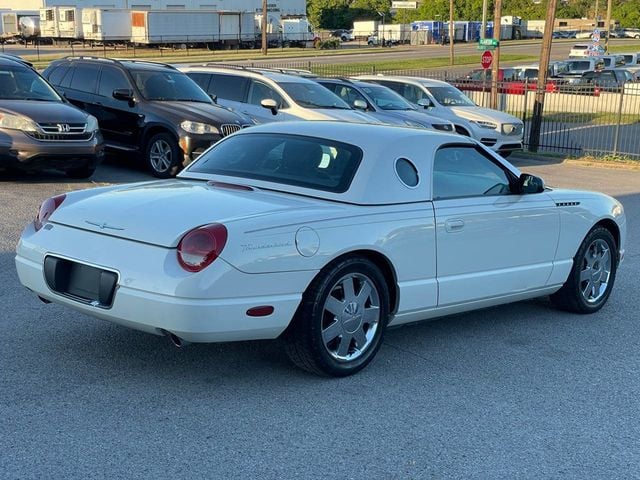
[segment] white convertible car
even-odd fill
[[[386,327],[544,295],[566,310],[583,313],[598,311],[608,299],[625,246],[626,224],[621,203],[603,194],[545,188],[541,179],[523,173],[472,139],[450,134],[396,127],[325,122],[274,123],[245,130],[221,140],[173,180],[113,186],[73,192],[45,200],[34,222],[26,227],[17,248],[16,264],[20,282],[46,302],[58,302],[87,314],[150,333],[168,336],[174,343],[283,338],[290,357],[300,367],[319,374],[345,376],[366,367],[380,347]]]

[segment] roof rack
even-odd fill
[[[145,60],[141,60],[122,58],[123,59],[101,57],[95,56],[85,55],[80,56],[68,56],[63,58],[71,60],[71,59],[82,60],[86,59],[91,60],[96,60],[115,63],[120,64],[123,62],[128,62],[141,64],[145,64],[162,67],[174,70],[177,70],[177,68],[171,65],[165,63],[149,61]]]
[[[270,73],[268,72],[292,75],[297,75],[303,77],[314,78],[319,76],[308,70],[302,69],[261,66],[250,66],[235,64],[224,64],[211,62],[207,62],[200,65],[200,66],[247,71],[259,74]]]

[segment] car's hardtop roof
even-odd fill
[[[273,122],[256,126],[242,130],[220,141],[220,144],[241,136],[260,134],[298,136],[320,139],[354,145],[363,151],[363,158],[348,190],[343,193],[337,193],[279,183],[246,179],[247,183],[255,187],[303,195],[328,200],[361,205],[379,205],[421,202],[431,199],[431,180],[432,160],[437,149],[444,144],[465,145],[478,145],[476,141],[470,138],[454,134],[395,126],[348,123],[332,121],[297,121],[293,122]],[[401,182],[395,169],[396,161],[401,158],[408,159],[417,166],[421,180],[417,188],[411,188]],[[192,172],[189,167],[179,174],[181,178],[208,180],[213,179],[236,184],[239,180],[233,176],[215,175]],[[198,159],[192,165],[198,166]],[[517,174],[515,167],[509,167]]]
[[[215,66],[206,65],[200,66],[195,65],[180,69],[187,72],[219,73],[244,77],[259,78],[267,78],[277,83],[284,82],[315,83],[315,77],[311,79],[301,75],[291,74],[270,70],[267,68],[263,69],[257,68],[250,68]]]
[[[324,82],[328,82],[335,83],[343,85],[350,85],[362,88],[371,87],[373,83],[360,80],[347,78],[335,77],[328,77],[326,78],[315,78],[314,80],[320,83]],[[382,88],[386,88],[381,85],[373,85],[373,86]]]
[[[355,78],[360,80],[373,81],[381,80],[398,82],[399,83],[417,83],[428,87],[431,86],[435,87],[444,86],[451,86],[450,84],[444,81],[439,80],[420,77],[406,76],[399,76],[369,75],[363,75],[355,77]]]

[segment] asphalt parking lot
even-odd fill
[[[597,315],[581,316],[558,312],[544,298],[480,311],[390,331],[374,362],[358,375],[343,379],[324,379],[306,374],[290,365],[278,342],[193,345],[181,351],[170,346],[165,339],[118,327],[55,305],[45,305],[19,285],[13,262],[14,248],[24,225],[32,219],[40,202],[51,195],[92,185],[87,181],[70,181],[61,174],[32,175],[0,173],[0,473],[2,479],[139,478],[332,478],[340,479],[443,478],[640,478],[640,335],[637,280],[640,275],[640,170],[619,170],[521,160],[520,169],[544,177],[549,185],[605,191],[623,202],[629,222],[628,249],[609,303]],[[151,179],[143,170],[127,168],[126,161],[111,162],[98,169],[92,182],[123,182]]]

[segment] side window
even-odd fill
[[[69,64],[63,64],[55,67],[49,75],[48,80],[52,85],[58,86],[69,69]]]
[[[218,98],[238,102],[245,102],[245,93],[249,83],[249,79],[234,75],[212,74],[210,84],[207,93],[217,95]]]
[[[344,101],[351,106],[353,106],[355,100],[361,100],[368,104],[367,100],[358,91],[351,87],[345,86],[341,86],[336,89],[335,93]]]
[[[393,90],[394,91],[399,94],[402,95],[404,94],[404,85],[400,83],[396,82],[391,82],[379,81],[381,82],[376,82],[378,83]]]
[[[132,89],[130,83],[122,72],[116,68],[110,67],[103,67],[99,87],[98,94],[102,96],[111,98],[114,90],[119,89]]]
[[[280,107],[283,104],[282,97],[269,86],[259,81],[252,80],[248,99],[248,103],[255,105],[260,105],[263,99],[272,99],[276,101]]]
[[[207,92],[211,78],[210,74],[193,72],[188,72],[187,75],[194,81],[206,92]]]
[[[434,159],[433,178],[433,200],[441,199],[465,197],[505,195],[511,193],[509,174],[483,152],[471,146],[444,146],[437,151]]]
[[[411,85],[404,85],[404,91],[403,96],[410,102],[415,104],[416,103],[423,98],[429,99],[429,97],[418,87]]]
[[[89,93],[95,93],[97,82],[97,75],[98,69],[95,68],[89,65],[83,65],[81,64],[76,66],[73,73],[73,77],[71,81],[70,88],[76,90]]]

